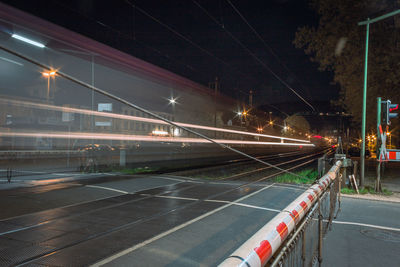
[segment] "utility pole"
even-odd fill
[[[400,8],[398,10],[388,13],[373,19],[369,19],[369,18],[365,21],[359,22],[358,25],[361,26],[366,25],[366,42],[365,55],[364,78],[363,96],[362,119],[362,126],[361,130],[362,138],[362,143],[360,159],[361,162],[360,167],[360,187],[364,187],[365,169],[365,139],[366,117],[366,107],[367,85],[367,77],[368,55],[369,33],[370,24],[374,23],[392,16],[396,15],[400,13]]]

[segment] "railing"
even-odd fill
[[[255,234],[224,261],[219,265],[223,267],[228,266],[246,266],[250,267],[259,266],[312,266],[316,263],[322,263],[322,238],[329,228],[335,213],[338,193],[340,190],[340,169],[342,165],[342,161],[337,161],[335,165],[320,179]]]

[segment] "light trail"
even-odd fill
[[[205,139],[195,138],[169,137],[160,137],[141,135],[110,134],[92,133],[75,133],[53,132],[0,132],[0,137],[9,137],[32,138],[37,138],[41,137],[63,139],[85,139],[92,140],[90,139],[101,140],[142,141],[147,142],[168,142],[175,143],[179,142],[186,143],[213,143],[210,141]],[[285,143],[271,142],[249,141],[238,140],[216,139],[211,139],[215,142],[226,144],[236,144],[259,145],[266,145],[289,146],[314,146],[313,144],[305,143]]]
[[[22,106],[50,110],[73,113],[96,116],[103,117],[126,120],[143,122],[159,124],[166,125],[171,125],[164,121],[158,119],[154,119],[135,116],[113,113],[95,111],[84,109],[75,108],[67,107],[61,107],[52,105],[23,101],[7,99],[0,99],[0,103],[8,104],[13,103],[11,104]],[[307,140],[285,137],[263,134],[220,128],[208,126],[192,124],[185,123],[175,122],[176,125],[184,127],[214,131],[238,134],[245,135],[270,138],[282,140],[287,140],[291,141],[300,142],[311,143]]]
[[[297,174],[281,168],[267,162],[259,159],[227,145],[222,143],[218,143],[209,137],[201,133],[195,131],[189,128],[177,125],[174,121],[169,120],[157,114],[146,109],[118,96],[99,88],[85,82],[67,74],[62,72],[58,72],[58,76],[59,76],[78,85],[100,94],[111,99],[135,109],[167,123],[173,126],[178,127],[194,135],[207,140],[210,142],[223,148],[231,151],[258,162],[265,165],[273,167],[273,168],[292,175],[303,178],[305,178]],[[50,66],[39,62],[27,56],[21,54],[15,51],[2,46],[0,46],[0,49],[4,51],[27,61],[37,66],[47,70],[53,70]],[[283,141],[281,139],[281,144]]]

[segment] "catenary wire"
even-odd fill
[[[297,174],[274,165],[247,154],[241,151],[224,144],[218,142],[202,134],[188,128],[179,125],[174,122],[167,119],[144,108],[143,108],[124,99],[92,85],[77,79],[63,72],[59,71],[57,75],[88,89],[115,100],[149,115],[165,122],[171,125],[184,130],[195,135],[204,139],[223,148],[231,151],[270,167],[281,171],[287,173],[291,174],[297,177],[306,178],[302,176]],[[53,69],[50,66],[40,63],[33,59],[29,57],[2,46],[0,46],[0,49],[15,56],[25,60],[37,66],[50,71]]]
[[[265,41],[261,36],[255,29],[248,21],[235,5],[229,0],[226,0],[228,3],[232,8],[240,17],[245,23],[253,32],[256,36],[268,50],[282,66],[287,71],[294,76],[294,77],[299,83],[306,91],[309,97],[311,98],[311,96],[308,89],[286,65],[282,61],[279,57],[273,50]]]
[[[195,5],[197,6],[204,12],[219,26],[236,42],[256,61],[275,77],[280,82],[291,91],[314,111],[315,111],[315,108],[305,99],[294,89],[287,83],[277,74],[266,64],[258,57],[246,46],[237,38],[229,31],[226,29],[225,25],[223,25],[216,19],[203,7],[196,1],[192,0]]]

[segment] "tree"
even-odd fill
[[[340,85],[339,99],[331,102],[353,115],[353,121],[357,124],[361,123],[364,68],[365,38],[366,32],[365,26],[358,26],[358,22],[366,20],[368,17],[373,18],[394,10],[400,7],[396,1],[369,0],[359,1],[337,0],[310,0],[311,8],[315,10],[319,17],[318,27],[301,26],[296,33],[294,43],[297,48],[303,48],[306,54],[310,55],[312,61],[317,62],[321,71],[334,71],[334,82]],[[400,97],[400,15],[370,25],[370,32],[368,66],[367,116],[367,129],[374,131],[376,122],[376,97],[380,96],[385,99],[390,99],[395,103],[399,103]]]

